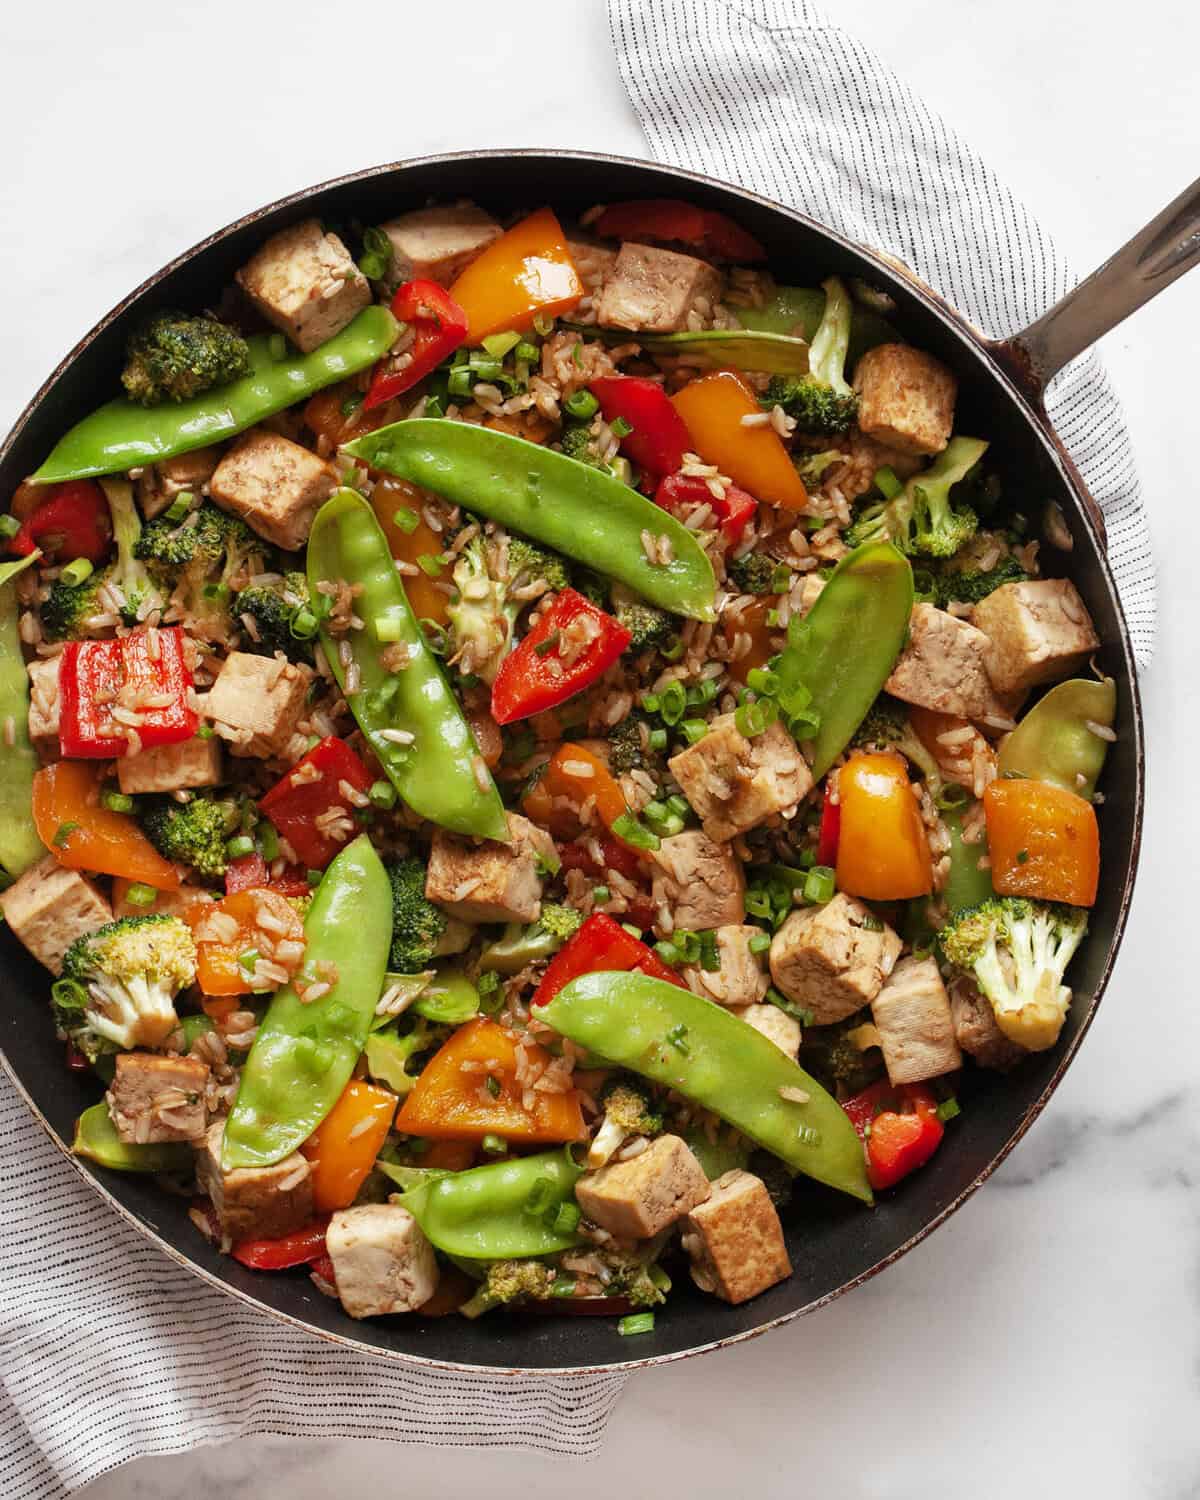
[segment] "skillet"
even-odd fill
[[[831,274],[860,277],[895,300],[891,319],[908,340],[946,362],[959,376],[958,425],[990,438],[1007,494],[1059,502],[1072,538],[1072,550],[1047,554],[1048,570],[1074,579],[1103,640],[1096,665],[1117,681],[1119,738],[1108,757],[1100,817],[1104,869],[1089,936],[1070,970],[1075,999],[1059,1044],[1005,1077],[968,1069],[958,1093],[963,1109],[944,1151],[872,1211],[803,1179],[784,1222],[795,1275],[748,1303],[734,1308],[702,1295],[681,1275],[651,1334],[632,1341],[618,1336],[613,1319],[493,1315],[472,1323],[461,1318],[352,1321],[303,1274],[257,1276],[205,1243],[187,1218],[187,1200],[166,1196],[149,1179],[114,1173],[68,1156],[75,1116],[98,1097],[96,1080],[67,1071],[48,1016],[46,973],[6,930],[0,937],[0,1060],[44,1128],[96,1193],[172,1258],[221,1290],[333,1342],[394,1359],[519,1373],[633,1368],[674,1360],[754,1336],[813,1310],[881,1271],[942,1223],[988,1178],[1040,1113],[1078,1050],[1110,977],[1125,926],[1137,869],[1144,800],[1143,723],[1129,635],[1105,555],[1102,519],[1045,417],[1041,392],[1059,368],[1200,259],[1200,183],[1194,185],[1087,281],[1020,335],[992,344],[904,267],[751,192],[685,171],[612,156],[531,150],[458,153],[378,166],[299,192],[235,221],[171,262],[118,305],[66,356],[26,407],[0,450],[0,492],[9,493],[41,461],[59,435],[116,389],[126,337],[145,312],[164,306],[205,307],[264,238],[313,213],[329,223],[373,223],[429,200],[471,197],[500,214],[548,201],[568,217],[597,202],[639,197],[681,197],[730,214],[768,247],[771,269],[782,283],[813,284]]]

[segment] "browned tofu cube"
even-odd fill
[[[50,854],[24,872],[12,886],[0,893],[0,909],[13,933],[36,958],[55,975],[60,974],[65,952],[77,938],[94,931],[113,919],[111,905],[94,885],[77,871],[65,869]]]
[[[611,274],[617,258],[617,251],[603,242],[581,235],[568,234],[567,247],[572,261],[588,294],[594,296],[599,293],[607,277]]]
[[[762,733],[749,739],[738,730],[733,713],[716,717],[702,739],[673,756],[668,765],[689,803],[700,817],[706,834],[716,842],[726,841],[757,826],[776,814],[791,816],[812,787],[812,775],[793,738],[781,723],[773,723]]]
[[[679,1136],[665,1135],[657,1137],[644,1151],[626,1161],[617,1161],[581,1178],[576,1187],[576,1199],[586,1218],[623,1239],[648,1239],[670,1226],[709,1196],[709,1183],[698,1160]]]
[[[1011,727],[1011,702],[999,697],[985,665],[989,637],[972,625],[926,602],[915,605],[910,622],[910,637],[885,684],[885,691],[906,702],[984,723],[995,728]]]
[[[214,735],[207,738],[196,736],[189,740],[167,745],[155,746],[116,760],[119,790],[128,795],[218,786],[222,779],[221,743]]]
[[[961,1067],[962,1058],[955,1036],[949,1000],[935,958],[909,956],[898,961],[871,1006],[889,1080],[894,1084],[914,1083],[937,1077]]]
[[[716,843],[700,830],[690,830],[663,840],[652,856],[656,868],[652,884],[656,904],[664,901],[672,917],[671,927],[698,931],[730,925],[742,925],[745,919],[745,876],[741,862],[726,844]],[[656,930],[667,932],[660,919],[656,919]]]
[[[275,545],[292,552],[305,545],[314,515],[338,484],[334,469],[310,451],[276,433],[260,427],[247,432],[222,459],[211,480],[211,497],[220,507],[241,516],[253,530]]]
[[[29,738],[42,762],[56,761],[61,755],[60,738],[59,658],[53,657],[48,659],[33,659],[27,665],[30,684],[30,697],[28,719]]]
[[[766,1037],[793,1060],[797,1060],[802,1039],[802,1032],[799,1022],[773,1003],[758,1003],[735,1008],[734,1013],[749,1025]]]
[[[930,355],[904,344],[880,344],[863,355],[855,368],[854,385],[860,396],[858,426],[865,435],[913,455],[934,455],[946,447],[953,428],[957,381],[952,372]]]
[[[283,663],[276,659],[233,651],[226,659],[215,682],[204,703],[204,714],[212,720],[216,733],[228,742],[235,756],[269,758],[283,754],[303,712],[312,672],[301,664]]]
[[[978,1065],[1002,1071],[1006,1071],[1029,1054],[1027,1050],[1006,1036],[999,1028],[991,1003],[966,976],[959,976],[950,981],[949,998],[955,1039],[961,1050],[971,1056]]]
[[[503,232],[499,223],[474,203],[463,202],[435,205],[415,210],[387,221],[381,227],[391,243],[393,258],[386,284],[389,291],[412,279],[428,279],[446,287]]]
[[[114,1077],[106,1097],[110,1116],[119,1138],[128,1145],[199,1140],[205,1135],[207,1117],[204,1097],[210,1070],[205,1062],[188,1057],[167,1056],[146,1052],[126,1052],[116,1055]]]
[[[239,1168],[226,1172],[221,1165],[224,1120],[213,1122],[196,1147],[196,1174],[201,1189],[210,1198],[224,1234],[232,1241],[253,1238],[279,1238],[305,1225],[313,1216],[312,1173],[307,1159],[296,1151],[270,1167]]]
[[[346,1312],[355,1319],[415,1311],[432,1297],[440,1277],[434,1251],[413,1215],[399,1203],[371,1203],[333,1212],[326,1236],[326,1247],[334,1266],[337,1292]]]
[[[688,1215],[683,1224],[681,1244],[691,1263],[691,1274],[697,1286],[732,1304],[744,1302],[791,1275],[792,1270],[778,1214],[762,1181],[747,1171],[735,1168],[713,1181],[711,1196]]]
[[[601,325],[646,332],[674,332],[687,328],[689,313],[694,311],[707,323],[713,304],[720,298],[722,283],[719,273],[708,263],[685,254],[631,242],[623,243],[602,288],[597,307],[597,320]]]
[[[544,869],[557,866],[558,858],[554,842],[547,833],[519,814],[507,813],[510,841],[507,845],[491,841],[473,841],[437,828],[434,833],[426,879],[426,898],[465,922],[534,922],[540,916]]]
[[[985,664],[993,685],[1000,694],[1018,694],[1033,687],[1071,676],[1084,667],[1100,643],[1088,612],[1075,586],[1066,579],[1043,579],[1003,585],[974,606],[974,623],[986,636]]]
[[[770,969],[775,985],[787,999],[812,1012],[814,1025],[823,1025],[838,1022],[874,1000],[898,959],[903,943],[890,926],[882,925],[864,903],[839,891],[827,904],[793,911],[773,937],[770,953]]]
[[[143,468],[136,485],[137,500],[145,520],[150,520],[165,512],[180,493],[193,493],[198,503],[220,460],[221,448],[215,446],[206,446]]]
[[[709,970],[698,964],[683,967],[680,973],[694,993],[731,1007],[752,1006],[764,997],[769,986],[769,978],[765,969],[765,952],[761,958],[749,946],[757,938],[763,936],[762,929],[751,925],[729,924],[716,928],[715,937],[718,968]]]
[[[287,335],[302,352],[311,352],[345,327],[371,300],[370,287],[336,234],[324,232],[317,218],[311,218],[273,235],[235,275],[238,282],[264,317]]]

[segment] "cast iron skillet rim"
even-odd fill
[[[930,1220],[878,1262],[834,1290],[748,1330],[673,1352],[601,1364],[548,1367],[506,1367],[445,1360],[360,1342],[351,1334],[322,1330],[251,1295],[203,1268],[146,1224],[81,1163],[43,1115],[0,1049],[0,1063],[36,1120],[76,1173],[135,1229],[179,1265],[220,1291],[271,1317],[334,1344],[395,1363],[503,1377],[626,1373],[640,1368],[674,1362],[753,1339],[823,1307],[885,1270],[940,1226],[992,1175],[1042,1112],[1077,1053],[1106,990],[1125,933],[1139,861],[1144,813],[1145,751],[1139,686],[1127,624],[1103,543],[1076,482],[1047,433],[1047,422],[999,364],[989,343],[931,290],[872,248],[853,241],[804,214],[737,185],[674,166],[606,153],[531,148],[495,149],[441,153],[380,164],[303,188],[243,215],[173,258],[120,301],[61,359],[19,415],[0,449],[0,464],[64,370],[88,350],[97,337],[132,304],[174,272],[233,233],[290,206],[308,205],[325,193],[411,167],[494,159],[570,159],[604,163],[622,171],[646,169],[755,202],[775,214],[790,218],[826,240],[872,262],[885,282],[903,280],[908,291],[960,340],[965,336],[987,367],[987,373],[1020,410],[1074,498],[1077,513],[1090,536],[1121,626],[1119,643],[1130,691],[1136,777],[1130,857],[1107,956],[1086,1012],[1041,1094],[1031,1104],[1006,1142],[985,1168]]]

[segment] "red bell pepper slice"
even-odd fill
[[[654,495],[655,503],[671,513],[677,513],[684,504],[710,503],[718,522],[720,531],[731,547],[739,542],[746,527],[754,518],[757,512],[757,502],[752,495],[736,486],[728,485],[722,498],[715,497],[702,476],[673,473],[661,478]]]
[[[343,740],[331,735],[318,743],[258,802],[259,810],[266,815],[303,865],[310,869],[323,869],[359,831],[354,815],[360,806],[344,789],[364,795],[376,779],[358,755]],[[345,815],[340,818],[332,815],[337,808]]]
[[[272,878],[262,854],[255,852],[236,858],[228,863],[225,877],[226,895],[233,895],[245,889],[269,889],[287,898],[311,894],[311,888],[303,870],[295,866],[287,867],[282,875]]]
[[[428,375],[464,341],[468,330],[468,315],[438,283],[427,279],[415,279],[402,285],[393,296],[391,311],[398,321],[413,327],[414,341],[404,357],[408,361],[399,369],[396,357],[386,356],[376,367],[361,410],[367,411],[408,390]]]
[[[273,1239],[249,1239],[236,1242],[231,1249],[232,1256],[242,1264],[254,1270],[274,1271],[318,1263],[327,1255],[326,1236],[330,1216],[322,1216],[311,1223],[287,1235]]]
[[[555,707],[594,683],[618,658],[632,640],[631,632],[572,588],[561,591],[518,646],[501,664],[492,688],[491,711],[496,724],[505,725]],[[579,622],[591,622],[592,637],[571,661],[564,661],[561,652],[564,637]]]
[[[601,855],[601,863],[597,863],[587,846],[577,843],[568,843],[560,846],[560,856],[563,870],[581,869],[592,876],[598,876],[602,869],[613,869],[628,879],[636,880],[643,869],[642,859],[636,850],[612,837],[605,835],[598,838]]]
[[[125,725],[113,716],[114,708],[126,707],[137,722],[127,726],[137,734],[143,749],[173,744],[193,738],[200,723],[191,703],[192,673],[186,659],[184,637],[180,627],[160,627],[154,631],[140,631],[115,640],[69,642],[60,657],[59,677],[61,750],[65,758],[113,758],[128,753],[130,743]]]
[[[626,240],[647,237],[652,239],[687,244],[704,252],[733,261],[751,262],[764,260],[767,254],[761,243],[725,214],[673,199],[650,199],[609,205],[596,220],[592,228],[601,236]]]
[[[840,839],[841,813],[840,803],[831,797],[830,783],[826,781],[818,837],[817,864],[831,868],[836,865],[838,849]]]
[[[684,456],[693,446],[687,427],[659,382],[645,377],[625,376],[611,376],[594,379],[588,387],[599,403],[605,422],[624,421],[632,429],[620,439],[621,451],[634,463],[657,479],[673,473],[681,467]]]
[[[11,551],[25,557],[39,548],[58,562],[83,558],[95,564],[106,557],[111,543],[112,533],[110,510],[102,488],[92,480],[76,480],[52,487],[47,496],[28,517],[10,541]]]
[[[587,920],[567,943],[550,961],[533,999],[535,1005],[546,1005],[568,983],[584,974],[603,971],[634,971],[684,987],[682,979],[645,944],[628,932],[608,914],[596,913]]]
[[[892,1085],[885,1079],[843,1102],[843,1107],[864,1143],[870,1184],[875,1191],[889,1188],[928,1161],[941,1143],[945,1129],[937,1114],[938,1102],[931,1089],[923,1084]]]

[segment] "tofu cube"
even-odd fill
[[[687,965],[680,971],[688,986],[696,993],[727,1006],[751,1006],[762,1000],[769,986],[769,979],[763,962],[750,948],[751,940],[763,934],[761,929],[752,925],[729,924],[716,928],[715,939],[719,967],[712,971],[697,965]]]
[[[391,243],[393,258],[385,288],[390,291],[413,279],[428,279],[446,287],[502,233],[500,224],[475,204],[464,201],[418,209],[387,221],[381,227]]]
[[[371,301],[371,288],[337,235],[323,231],[319,221],[313,217],[273,235],[237,273],[235,278],[263,316],[287,335],[302,352],[311,352],[339,332]]]
[[[426,879],[426,897],[453,916],[470,923],[507,922],[533,923],[540,915],[544,864],[557,865],[557,853],[552,837],[520,814],[506,814],[511,841],[508,845],[490,841],[476,842],[439,829],[434,832]]]
[[[680,1137],[668,1134],[657,1137],[644,1151],[629,1160],[614,1162],[582,1177],[576,1187],[576,1199],[586,1218],[622,1239],[648,1239],[667,1228],[707,1198],[711,1187],[700,1163]]]
[[[990,643],[983,631],[929,603],[919,603],[912,610],[909,639],[885,684],[885,690],[902,701],[1002,728],[1011,726],[1011,702],[1001,699],[984,664]]]
[[[1043,579],[1003,585],[975,605],[973,618],[978,629],[986,635],[985,664],[993,686],[1001,694],[1019,694],[1033,687],[1071,676],[1083,667],[1100,642],[1088,612],[1075,586],[1066,579]]]
[[[949,989],[949,1000],[955,1040],[961,1051],[971,1056],[978,1065],[1005,1072],[1028,1054],[1027,1050],[1006,1036],[998,1026],[991,1003],[965,975],[952,979]]]
[[[60,661],[57,657],[46,659],[33,659],[27,665],[30,684],[30,698],[28,718],[28,734],[35,750],[43,762],[57,760],[61,753],[59,738],[60,721],[59,672]]]
[[[165,512],[179,494],[186,491],[199,496],[208,484],[220,460],[222,450],[217,446],[205,446],[163,461],[158,464],[145,466],[136,483],[136,496],[144,518],[150,520]]]
[[[799,1022],[776,1005],[769,1003],[758,1003],[735,1008],[734,1014],[765,1036],[793,1060],[797,1060],[802,1039],[802,1032]]]
[[[608,244],[579,235],[568,234],[567,247],[570,257],[589,296],[598,295],[605,281],[611,274],[619,253]]]
[[[920,1082],[958,1069],[963,1060],[956,1040],[949,999],[935,959],[910,956],[898,961],[872,1004],[872,1014],[879,1036],[889,1080],[895,1085]]]
[[[224,1235],[234,1242],[250,1238],[279,1238],[305,1225],[313,1216],[312,1173],[307,1159],[296,1151],[270,1167],[239,1168],[226,1172],[221,1165],[224,1120],[213,1122],[196,1147],[196,1174],[201,1189],[210,1198]]]
[[[76,871],[63,868],[51,854],[23,873],[12,886],[0,893],[0,908],[8,925],[30,953],[55,975],[61,974],[63,956],[74,941],[113,920],[111,905],[91,882]]]
[[[663,840],[652,856],[656,869],[651,883],[656,903],[664,901],[672,914],[672,926],[697,931],[745,923],[745,877],[742,865],[728,845],[716,843],[700,830],[690,830]],[[660,925],[658,929],[664,933],[668,930]]]
[[[434,1251],[412,1214],[398,1203],[370,1203],[333,1212],[326,1236],[326,1247],[334,1267],[338,1295],[347,1314],[359,1318],[415,1311],[430,1299],[437,1287],[439,1273]]]
[[[601,292],[597,308],[597,322],[602,325],[645,332],[674,332],[687,328],[689,312],[696,311],[706,322],[723,289],[720,274],[708,263],[686,254],[627,241],[621,246]]]
[[[879,344],[863,355],[856,366],[853,383],[860,396],[858,426],[867,436],[912,455],[932,455],[941,452],[947,445],[953,426],[958,381],[952,372],[931,355],[903,344]]]
[[[195,736],[191,740],[144,749],[137,753],[119,758],[116,763],[120,791],[128,795],[217,786],[222,782],[222,758],[220,742],[215,736],[206,738]]]
[[[710,1197],[687,1216],[682,1227],[681,1245],[690,1260],[692,1277],[699,1288],[733,1304],[744,1302],[791,1275],[792,1270],[778,1214],[761,1179],[744,1170],[735,1168],[713,1181]]]
[[[702,823],[707,836],[717,842],[726,841],[757,826],[776,814],[791,816],[813,785],[811,772],[792,737],[781,723],[772,723],[763,733],[748,739],[738,730],[733,713],[715,718],[703,738],[672,757],[668,766]]]
[[[312,672],[301,664],[288,663],[282,666],[278,660],[234,651],[226,659],[204,703],[204,713],[212,720],[216,733],[229,743],[234,756],[269,758],[283,754],[303,712]]]
[[[837,1023],[875,999],[899,957],[902,941],[888,925],[881,926],[867,905],[839,891],[826,905],[793,911],[773,937],[769,958],[774,984],[787,999],[812,1012],[814,1025]]]
[[[106,1096],[110,1116],[120,1139],[128,1145],[200,1140],[204,1135],[207,1121],[205,1092],[210,1070],[205,1062],[188,1057],[167,1056],[146,1052],[127,1052],[116,1055],[114,1078]]]
[[[222,508],[242,517],[253,530],[275,545],[291,552],[304,546],[317,510],[335,489],[338,480],[332,467],[303,447],[274,432],[257,427],[244,435],[224,457],[214,473],[210,486],[212,499]]]

